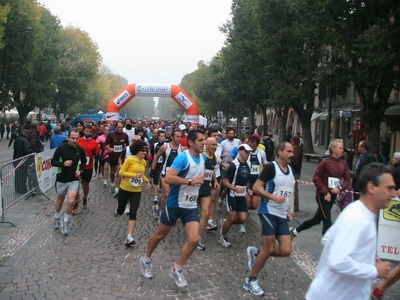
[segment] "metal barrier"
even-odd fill
[[[2,207],[1,215],[2,213],[1,223],[9,223],[15,226],[13,223],[4,219],[5,211],[11,206],[23,198],[27,199],[31,196],[36,194],[38,190],[38,183],[35,165],[35,153],[13,160],[2,165],[1,170],[2,179],[1,182],[1,196],[2,202],[1,209]]]

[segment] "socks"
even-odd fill
[[[208,224],[211,224],[213,221],[213,219],[209,219],[208,222]]]
[[[143,256],[146,263],[151,263],[151,258],[150,258],[145,255]]]
[[[72,216],[65,213],[64,216],[64,223],[68,223],[71,217]]]
[[[176,272],[180,271],[182,268],[182,267],[175,263],[175,266],[173,267],[173,271]]]
[[[55,217],[56,219],[60,219],[60,212],[55,212]]]
[[[296,236],[298,233],[296,227],[293,231],[293,232]]]
[[[249,276],[249,282],[252,281],[258,280],[257,279],[257,278],[253,276]]]

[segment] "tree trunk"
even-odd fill
[[[267,109],[266,105],[261,105],[262,111],[263,128],[263,133],[265,136],[268,132],[268,123],[266,109]]]
[[[303,132],[302,131],[303,137],[303,151],[306,153],[314,153],[314,149],[313,147],[311,129],[310,122],[307,124],[303,124],[302,122],[302,126]]]
[[[374,153],[372,152],[379,151],[380,149],[380,130],[379,125],[378,127],[372,128],[370,128],[370,132],[368,132],[368,140],[370,144],[370,147],[369,152]]]
[[[278,120],[279,136],[279,141],[284,141],[286,133],[286,127],[287,119],[289,108],[277,108],[276,111]]]

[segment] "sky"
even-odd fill
[[[108,66],[113,72],[126,78],[129,83],[179,84],[183,76],[196,70],[198,61],[202,60],[207,62],[211,60],[223,46],[225,39],[224,34],[219,31],[219,27],[227,21],[230,17],[231,0],[95,0],[39,0],[38,2],[50,10],[52,14],[58,17],[64,27],[71,25],[87,32],[98,46],[104,64]]]

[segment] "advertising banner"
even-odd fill
[[[157,97],[171,97],[171,85],[161,84],[154,85],[152,84],[136,84],[136,87],[135,92],[136,96]]]
[[[44,194],[55,186],[56,179],[57,169],[52,167],[51,162],[55,149],[42,152],[35,155],[35,163],[38,182],[39,187]]]
[[[377,254],[379,258],[400,261],[400,239],[398,238],[400,235],[400,199],[396,197],[396,199],[391,200],[390,206],[386,209],[380,210],[378,224],[378,237]]]

